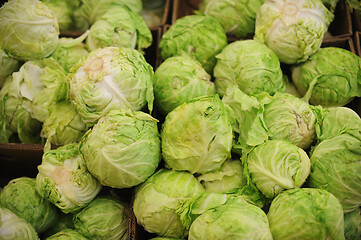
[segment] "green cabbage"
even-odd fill
[[[9,76],[0,92],[0,142],[4,143],[15,142],[18,140],[23,143],[41,143],[40,133],[42,125],[39,121],[33,118],[32,117],[29,111],[26,110],[23,106],[24,99],[19,92],[18,86],[14,83],[13,78]]]
[[[360,208],[357,209],[351,212],[347,213],[344,214],[344,231],[345,239],[347,240],[351,240],[360,239],[361,237],[361,217]]]
[[[144,49],[150,46],[152,42],[152,36],[151,32],[143,18],[138,14],[124,7],[116,7],[109,10],[91,25],[88,38],[86,40],[87,49],[90,51],[97,49],[111,46],[116,47],[123,47],[134,48],[138,50]]]
[[[47,240],[86,240],[89,239],[85,237],[76,231],[72,229],[65,229],[45,239]]]
[[[86,133],[87,128],[84,122],[79,114],[76,110],[74,106],[68,101],[62,101],[54,104],[53,108],[52,108],[48,117],[43,123],[41,132],[40,134],[42,138],[47,139],[44,147],[44,151],[49,150],[52,144],[59,145],[64,145],[72,143],[76,143],[80,141],[81,137]]]
[[[191,223],[191,219],[183,214],[185,212],[189,212],[189,206],[192,200],[205,191],[202,186],[192,174],[182,171],[177,171],[165,169],[160,169],[145,182],[137,187],[135,190],[133,210],[138,223],[145,228],[148,232],[155,233],[161,236],[180,238],[187,236],[189,227]]]
[[[46,6],[55,14],[59,27],[60,31],[67,31],[72,30],[73,20],[72,16],[73,10],[71,5],[65,0],[60,1],[56,0],[41,0],[44,4]]]
[[[161,134],[162,144],[161,142],[163,159],[168,167],[175,170],[186,170],[192,173],[204,173],[219,169],[225,160],[230,156],[232,144],[233,133],[231,124],[228,113],[224,105],[217,94],[212,96],[200,97],[187,102],[179,106],[167,115],[162,127]]]
[[[66,72],[70,72],[70,70],[81,58],[86,56],[89,53],[85,46],[86,45],[82,42],[88,37],[90,31],[87,31],[77,38],[67,38],[63,37],[59,39],[59,43],[57,47],[53,53],[52,53],[51,57],[56,61],[63,67]]]
[[[42,59],[44,60],[29,61],[22,65],[19,71],[12,74],[14,87],[18,91],[18,95],[24,99],[22,105],[31,115],[35,119],[41,122],[43,122],[49,117],[50,111],[56,102],[66,99],[68,96],[68,85],[64,69],[52,58]]]
[[[0,88],[3,87],[4,84],[7,77],[20,68],[21,64],[19,61],[9,56],[5,51],[0,48]]]
[[[333,13],[335,12],[337,4],[338,4],[339,0],[321,0],[322,3]]]
[[[285,191],[279,194],[272,202],[267,214],[271,231],[274,239],[280,239],[297,240],[301,239],[318,240],[334,239],[343,240],[344,239],[344,221],[342,207],[336,198],[331,194],[325,190],[309,188],[299,188]]]
[[[266,139],[277,140],[285,140],[290,142],[303,149],[308,149],[314,141],[316,137],[315,130],[316,120],[316,116],[314,112],[318,108],[311,106],[306,102],[292,95],[285,93],[277,93],[272,97],[265,93],[252,96],[247,95],[237,88],[228,88],[227,93],[222,100],[229,108],[233,124],[233,128],[237,135],[235,136],[234,151],[245,151],[264,142]]]
[[[273,51],[269,49],[266,45],[258,41],[252,40],[241,40],[232,43],[226,46],[221,53],[216,56],[217,62],[214,71],[215,82],[217,92],[222,96],[226,94],[227,87],[233,86],[237,87],[247,94],[255,94],[263,92],[267,92],[272,95],[279,91],[284,93],[285,86],[279,60]]]
[[[39,172],[36,177],[36,188],[40,195],[52,203],[65,213],[74,212],[82,208],[94,199],[101,189],[101,185],[88,171],[85,163],[80,156],[79,148],[79,144],[68,144],[55,149],[45,152],[42,158],[42,162],[38,167]]]
[[[148,177],[154,173],[160,161],[160,140],[157,125],[157,120],[150,115],[139,111],[133,112],[129,110],[112,110],[106,115],[90,130],[85,134],[80,144],[80,152],[89,170],[103,185],[118,188],[127,188],[135,186],[145,181]]]
[[[98,196],[83,209],[75,215],[73,220],[74,222],[75,230],[77,231],[87,238],[90,239],[124,240],[127,239],[128,224],[129,212],[129,208],[128,204],[117,199],[113,197],[105,196]]]
[[[248,181],[255,185],[259,190],[263,194],[268,198],[271,199],[275,197],[283,191],[287,189],[299,188],[305,181],[309,175],[311,166],[309,157],[304,150],[286,141],[278,140],[267,140],[262,144],[257,146],[249,153],[241,157],[245,165],[245,170],[247,174]]]
[[[47,8],[41,1],[35,0],[13,0],[5,2],[0,9],[0,48],[1,48],[12,57],[23,61],[32,60],[39,60],[49,56],[54,51],[57,46],[59,38],[59,29],[58,22],[54,13]]]
[[[168,113],[178,106],[188,101],[198,97],[212,95],[216,93],[214,84],[211,80],[211,76],[205,71],[199,62],[191,58],[184,56],[175,56],[167,59],[156,69],[153,80],[153,84],[155,99],[155,104],[161,112],[166,114]]]
[[[212,17],[199,15],[189,15],[179,19],[163,34],[159,44],[160,52],[161,56],[164,60],[172,56],[189,55],[199,61],[207,72],[211,74],[216,63],[216,59],[215,56],[228,44],[226,35],[222,27],[218,21]]]
[[[84,58],[72,69],[73,73],[69,75],[70,83],[70,97],[84,121],[89,127],[94,125],[103,116],[113,109],[124,109],[141,110],[148,102],[148,108],[151,112],[153,105],[153,85],[152,87],[153,70],[151,66],[147,63],[143,55],[137,50],[126,48],[108,47],[92,51],[88,56]]]
[[[75,27],[74,25],[75,30],[80,31],[85,31],[107,12],[112,9],[119,7],[128,7],[132,11],[141,14],[142,8],[142,0],[79,0],[79,6],[75,7],[73,13],[75,21]]]
[[[19,239],[24,240],[39,240],[39,238],[37,233],[33,226],[24,219],[19,217],[6,208],[0,207],[0,239],[5,240],[15,240]]]
[[[264,240],[269,239],[269,240],[273,239],[266,214],[262,209],[247,202],[241,199],[236,199],[227,200],[224,204],[220,204],[204,212],[193,221],[189,231],[189,240],[218,239],[260,239]]]
[[[311,172],[309,178],[309,183],[310,187],[324,189],[333,194],[341,203],[345,212],[353,211],[361,206],[361,166],[360,162],[361,150],[361,139],[345,133],[329,139],[324,140],[314,148],[310,158],[311,164]]]
[[[297,89],[306,100],[315,105],[321,105],[325,107],[339,106],[343,106],[350,102],[355,97],[361,97],[361,80],[360,76],[361,68],[361,58],[348,50],[336,47],[328,47],[319,49],[316,53],[311,56],[309,60],[301,64],[294,66],[292,70],[292,79]]]
[[[321,119],[319,119],[315,127],[318,141],[320,142],[324,140],[329,139],[342,134],[346,133],[359,139],[361,139],[361,121],[360,117],[356,112],[349,108],[345,107],[331,107],[318,112],[321,114],[317,117]]]
[[[253,36],[255,29],[255,24],[256,16],[258,9],[264,2],[264,0],[251,0],[253,1],[245,0],[202,0],[199,7],[199,12],[203,14],[211,16],[218,20],[228,35],[234,36],[238,38],[251,37]]]
[[[306,60],[320,48],[324,35],[328,29],[329,25],[333,19],[333,14],[322,4],[320,0],[296,0],[292,1],[280,0],[274,0],[272,1],[266,1],[258,10],[256,20],[255,35],[255,39],[264,42],[279,58],[282,63],[292,64],[306,61]]]
[[[24,177],[20,177],[12,180],[3,188],[0,194],[0,205],[8,209],[18,216],[24,219],[28,222],[35,228],[38,233],[44,232],[46,230],[56,222],[58,217],[57,209],[49,202],[40,195],[38,193],[36,190],[36,183],[35,178]]]

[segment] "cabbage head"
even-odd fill
[[[132,11],[141,14],[142,9],[143,7],[142,0],[78,0],[80,5],[73,9],[75,10],[73,11],[74,19],[76,19],[74,29],[78,31],[85,31],[91,27],[96,21],[110,10],[115,8],[122,7],[128,7]]]
[[[56,207],[49,202],[40,195],[38,193],[36,190],[36,182],[35,178],[24,177],[20,177],[12,180],[3,188],[0,194],[0,205],[10,210],[19,217],[24,219],[28,222],[35,228],[38,233],[44,232],[57,221],[58,215]]]
[[[247,94],[255,94],[263,92],[267,92],[272,95],[279,91],[284,93],[285,86],[279,60],[273,51],[266,46],[265,44],[255,40],[241,40],[229,44],[223,49],[221,53],[216,56],[217,62],[214,71],[215,82],[217,92],[222,96],[226,94],[227,87],[232,86],[237,87]]]
[[[69,76],[70,82],[70,97],[84,121],[90,127],[97,123],[99,119],[113,109],[122,109],[141,110],[148,102],[148,108],[151,112],[153,105],[153,85],[152,87],[153,70],[151,66],[147,63],[143,55],[137,50],[127,48],[107,47],[90,52],[88,56],[84,58],[73,67],[72,72]]]
[[[21,65],[21,62],[9,56],[5,51],[0,48],[0,88],[2,88],[6,80],[6,78],[14,72],[18,71]]]
[[[282,192],[272,201],[267,215],[271,231],[274,239],[280,239],[297,240],[301,239],[318,240],[335,239],[344,240],[344,221],[342,207],[336,198],[330,193],[324,190],[309,188],[300,188],[298,189],[293,189]]]
[[[44,4],[46,6],[54,13],[58,22],[59,27],[60,31],[72,31],[73,19],[72,15],[73,11],[71,4],[69,4],[69,1],[65,0],[61,1],[55,0],[41,0]]]
[[[333,19],[333,14],[324,6],[320,0],[274,0],[272,1],[266,1],[258,10],[256,20],[255,35],[255,39],[264,42],[270,49],[274,51],[281,63],[292,64],[305,61],[320,48],[324,35],[327,31],[329,25]]]
[[[127,238],[128,223],[129,213],[129,208],[128,204],[113,197],[107,196],[98,196],[84,208],[81,211],[74,215],[73,221],[74,221],[75,230],[81,234],[88,239],[95,239],[118,240],[126,240]]]
[[[12,0],[4,3],[0,9],[0,48],[1,48],[12,57],[22,61],[33,60],[39,60],[49,56],[54,51],[57,46],[59,38],[59,29],[58,22],[54,13],[47,8],[41,1],[35,0]]]
[[[332,107],[343,106],[350,102],[355,97],[361,97],[361,80],[360,76],[361,68],[361,58],[348,50],[336,47],[328,47],[319,49],[316,53],[311,56],[309,60],[301,64],[294,66],[292,70],[292,79],[297,89],[305,99],[314,105],[321,105],[325,107]]]
[[[161,135],[162,142],[161,143],[163,159],[168,167],[174,170],[186,170],[192,173],[204,173],[219,169],[224,162],[231,155],[233,133],[229,115],[224,105],[217,94],[212,96],[200,97],[187,102],[179,106],[167,115],[165,120],[162,126]]]
[[[157,125],[158,121],[148,114],[139,111],[133,112],[130,110],[112,110],[105,116],[90,130],[83,137],[80,144],[80,152],[89,170],[103,185],[115,188],[127,188],[135,186],[143,182],[154,173],[160,161],[160,140]]]
[[[88,38],[86,40],[87,49],[90,51],[97,49],[111,46],[116,47],[123,47],[134,48],[140,51],[150,46],[152,42],[152,34],[143,18],[138,14],[125,7],[116,7],[109,10],[91,25]]]
[[[33,226],[24,219],[20,217],[19,217],[9,210],[3,207],[0,207],[0,239],[5,240],[14,240],[18,239],[27,240],[39,240],[38,234],[37,233]]]
[[[330,107],[332,108],[327,108],[322,111],[319,111],[318,117],[320,118],[317,123],[315,127],[318,141],[320,142],[324,140],[332,138],[346,133],[359,139],[361,139],[361,120],[359,115],[354,111],[350,108],[346,107]]]
[[[83,159],[81,158],[79,150],[79,144],[68,144],[55,149],[45,152],[42,158],[42,162],[38,167],[39,172],[36,177],[36,189],[41,196],[51,202],[65,213],[74,212],[82,208],[94,199],[101,189],[100,183],[89,172]]]
[[[86,240],[89,239],[85,237],[78,232],[72,229],[65,229],[45,239],[46,240]]]
[[[179,238],[187,237],[191,221],[191,220],[182,213],[185,212],[189,212],[189,203],[205,191],[202,186],[192,174],[184,171],[177,171],[165,169],[160,169],[153,175],[135,189],[134,202],[133,207],[135,216],[139,225],[143,226],[145,230],[151,233],[155,233],[160,236]]]
[[[344,214],[344,231],[345,239],[348,240],[360,239],[361,237],[361,215],[360,208],[357,209],[351,212],[347,213]]]
[[[258,9],[264,2],[264,0],[255,0],[251,1],[245,0],[202,0],[199,7],[199,12],[205,15],[211,16],[218,20],[224,29],[227,35],[234,36],[238,38],[253,37],[255,29],[255,24],[256,16]]]
[[[22,105],[30,113],[33,118],[43,123],[47,117],[48,118],[50,111],[56,102],[66,99],[68,96],[68,85],[65,71],[55,60],[51,58],[33,61],[29,61],[22,65],[19,71],[12,74],[15,87],[18,91],[18,95],[24,99]]]
[[[270,101],[260,101],[264,103],[264,107],[263,120],[267,129],[268,135],[270,139],[287,140],[293,144],[303,149],[308,149],[314,141],[316,136],[315,131],[316,117],[314,111],[315,108],[301,99],[289,94],[281,93],[276,93]]]
[[[245,151],[264,142],[266,139],[277,140],[285,140],[290,142],[303,149],[308,149],[314,141],[316,137],[315,130],[316,120],[316,116],[314,112],[318,108],[311,106],[306,102],[301,99],[286,93],[276,93],[273,97],[265,93],[249,96],[236,88],[228,88],[226,94],[222,100],[229,109],[232,120],[234,132],[238,134],[235,136],[234,151]]]
[[[62,101],[54,104],[53,108],[52,108],[48,117],[43,123],[41,133],[41,137],[46,140],[44,148],[45,151],[50,149],[51,144],[58,145],[64,145],[79,142],[82,137],[85,133],[87,129],[86,125],[77,111],[75,107],[68,101]]]
[[[19,141],[23,143],[40,143],[41,141],[40,134],[42,123],[32,117],[30,112],[26,110],[23,106],[24,99],[21,95],[19,91],[18,87],[14,82],[12,76],[9,76],[6,80],[4,85],[0,91],[0,142],[4,143],[15,142]]]
[[[304,150],[286,141],[280,140],[268,140],[257,146],[246,155],[242,156],[242,160],[245,165],[248,181],[255,185],[259,190],[263,194],[268,198],[271,199],[275,197],[283,191],[289,189],[298,188],[303,184],[309,175],[310,171],[310,159]]]
[[[220,23],[214,18],[210,16],[198,15],[189,15],[179,19],[163,34],[159,44],[160,52],[161,56],[164,60],[173,56],[188,55],[194,58],[201,63],[204,69],[211,75],[216,62],[215,56],[228,44],[226,35]]]
[[[89,53],[85,46],[86,45],[82,42],[88,37],[90,31],[86,31],[80,36],[76,38],[69,38],[63,37],[59,39],[59,43],[57,47],[53,53],[52,52],[51,57],[61,65],[67,73],[71,71],[69,70],[74,66],[75,66],[78,61],[83,57],[85,57]]]
[[[361,206],[361,166],[360,162],[361,150],[361,139],[345,133],[323,141],[315,147],[310,157],[311,165],[311,171],[308,182],[310,187],[324,189],[333,194],[341,203],[345,212],[353,211]]]
[[[269,240],[273,239],[266,214],[262,209],[247,202],[241,199],[233,199],[208,210],[203,213],[194,220],[189,231],[189,240],[193,240],[212,239],[216,240],[227,239],[256,239]]]
[[[186,56],[175,56],[167,59],[156,69],[153,80],[153,84],[155,99],[155,104],[157,108],[161,110],[161,112],[167,114],[178,106],[188,101],[198,97],[212,95],[216,93],[214,84],[211,80],[211,76],[206,72],[198,61]]]

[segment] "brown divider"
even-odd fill
[[[335,15],[333,22],[330,24],[329,29],[329,33],[332,35],[327,37],[329,38],[336,37],[342,37],[340,38],[347,37],[351,37],[353,33],[352,26],[352,20],[350,8],[348,4],[346,4],[345,0],[340,0],[337,5],[334,15]]]
[[[361,37],[361,32],[359,31],[357,31],[354,33],[353,40],[356,52],[357,55],[361,57],[361,43],[360,45],[361,41],[360,43]]]

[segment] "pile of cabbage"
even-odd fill
[[[148,239],[359,239],[361,234],[361,118],[348,104],[361,96],[361,58],[348,50],[335,47],[321,48],[321,44],[331,22],[337,1],[306,0],[202,1],[197,13],[178,19],[163,35],[159,44],[162,63],[154,69],[143,56],[147,35],[143,28],[134,37],[126,30],[111,37],[111,41],[100,41],[91,30],[106,31],[119,17],[133,19],[136,27],[141,18],[128,15],[132,8],[125,0],[79,1],[75,23],[84,34],[75,39],[59,39],[57,16],[38,0],[11,0],[0,9],[0,44],[9,67],[4,84],[0,91],[0,142],[45,143],[43,157],[36,176],[14,178],[0,190],[0,239],[125,239],[133,234],[127,223],[133,213],[138,225],[148,233]],[[44,10],[47,14],[39,14],[32,24],[43,23],[34,29],[25,24],[35,11],[28,11],[31,7]],[[33,44],[17,38],[19,29],[31,33]],[[117,193],[130,189],[132,200],[125,200]],[[127,41],[126,45],[118,45],[120,40]],[[17,22],[13,16],[24,18]]]
[[[163,35],[159,45],[163,61],[155,71],[153,83],[155,100],[154,109],[161,120],[160,130],[162,163],[156,173],[136,187],[133,208],[137,221],[153,239],[358,239],[361,233],[360,216],[361,196],[361,118],[348,104],[353,101],[357,103],[361,94],[361,58],[348,50],[335,47],[320,47],[334,17],[337,1],[302,0],[244,1],[218,1],[206,0],[201,2],[196,14],[183,17],[174,22]]]
[[[130,199],[120,195],[114,189],[127,189],[145,181],[156,169],[160,160],[160,141],[157,124],[158,120],[151,116],[154,98],[152,80],[154,73],[153,68],[144,57],[144,52],[152,43],[152,34],[141,14],[143,1],[110,0],[104,1],[61,1],[10,0],[0,7],[0,70],[1,74],[0,107],[0,143],[44,144],[44,152],[36,176],[18,177],[2,183],[0,194],[0,239],[126,239],[128,235],[128,221],[130,213]],[[70,13],[76,15],[77,22],[72,20],[72,24],[83,24],[84,29],[76,28],[67,29],[61,24],[63,15],[67,4],[72,4]],[[59,37],[64,30],[83,31],[77,38]]]

